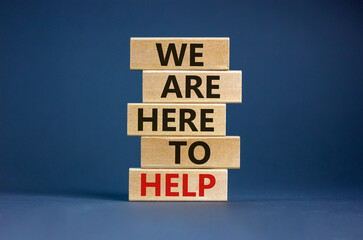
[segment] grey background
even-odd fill
[[[226,223],[245,221],[256,214],[256,219],[244,236],[273,237],[269,231],[258,231],[271,210],[271,220],[282,237],[289,237],[281,229],[290,222],[299,232],[298,237],[312,239],[300,227],[309,222],[313,228],[320,226],[313,223],[333,217],[320,228],[326,235],[335,229],[358,236],[352,229],[362,223],[361,204],[350,203],[333,205],[303,203],[299,213],[299,206],[280,204],[288,207],[285,215],[279,215],[280,209],[274,208],[273,201],[318,199],[333,200],[361,199],[363,182],[362,139],[362,73],[362,1],[210,1],[206,2],[192,1],[124,1],[0,1],[0,152],[1,230],[9,236],[12,231],[35,237],[55,237],[68,224],[86,222],[78,231],[100,233],[104,230],[92,216],[106,219],[109,204],[119,210],[130,228],[134,221],[148,221],[129,216],[136,206],[126,202],[128,190],[128,167],[140,167],[140,138],[126,136],[126,103],[141,103],[142,73],[129,71],[129,37],[230,37],[230,69],[243,71],[243,104],[227,106],[227,135],[241,136],[241,170],[229,170],[229,203],[219,216]],[[188,205],[141,205],[152,209],[155,219],[159,219],[160,206],[179,206],[180,212],[190,211],[208,215],[215,205],[199,205],[195,203]],[[120,236],[118,231],[120,222],[110,221],[115,239]],[[40,224],[19,232],[16,223],[30,224]],[[257,201],[268,201],[265,209],[255,212]],[[184,225],[180,222],[168,219],[186,231],[191,225]],[[34,197],[34,195],[65,195],[61,198]],[[190,206],[207,206],[204,213]],[[230,207],[237,210],[231,210],[234,217],[227,218]],[[199,219],[195,214],[183,220]],[[357,224],[349,225],[342,224],[350,220]],[[218,230],[213,223],[208,229]],[[44,229],[50,229],[48,235],[44,234]],[[23,199],[17,194],[28,194]],[[306,213],[311,213],[312,223]],[[340,208],[342,214],[335,217]],[[283,221],[274,222],[280,216]]]

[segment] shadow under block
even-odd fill
[[[211,170],[201,169],[141,169],[129,168],[129,201],[227,201],[227,169],[215,169]]]
[[[141,168],[170,168],[174,169],[179,168],[205,168],[240,169],[240,137],[229,136],[227,137],[141,137]]]
[[[165,102],[200,103],[242,103],[242,71],[152,71],[148,71],[143,71],[143,102]]]
[[[203,136],[225,136],[226,132],[226,104],[150,104],[148,103],[140,104],[128,103],[127,122],[127,133],[131,136]]]
[[[130,70],[157,69],[178,69],[180,70],[185,69],[198,70],[196,69],[213,70],[229,70],[229,38],[130,38]]]

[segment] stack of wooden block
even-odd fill
[[[129,201],[227,201],[227,169],[235,169],[240,168],[240,137],[226,136],[226,103],[242,103],[242,71],[229,71],[229,38],[131,38],[130,55],[130,70],[143,70],[143,104],[128,104],[128,135],[141,136],[141,169],[131,168],[129,172]]]

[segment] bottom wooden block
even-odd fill
[[[226,169],[143,169],[129,168],[129,201],[227,201],[227,185],[228,181]]]

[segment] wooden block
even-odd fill
[[[144,168],[219,168],[240,169],[240,137],[232,137],[227,137],[141,137],[141,167]]]
[[[192,103],[242,103],[242,71],[143,71],[143,102],[167,102],[171,103],[175,102]]]
[[[210,70],[229,70],[229,38],[130,38],[130,66],[131,70],[156,69],[188,69],[195,70],[199,69]]]
[[[227,201],[227,170],[223,169],[205,170],[207,169],[168,169],[141,169],[129,168],[129,201]]]
[[[146,104],[128,104],[128,135],[140,136],[151,135],[158,135],[193,136],[191,135],[200,136],[225,136],[226,130],[226,104]]]

